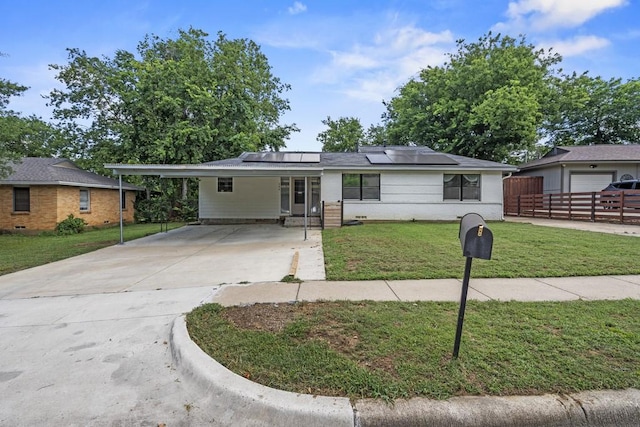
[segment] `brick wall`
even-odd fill
[[[80,188],[76,187],[64,187],[60,186],[58,190],[57,221],[59,222],[67,218],[69,214],[83,219],[87,222],[89,226],[100,226],[119,223],[119,194],[118,190],[92,188],[88,188],[90,194],[89,199],[89,211],[80,211]],[[123,220],[127,223],[132,223],[134,219],[133,214],[133,205],[135,198],[134,192],[126,192],[126,196],[127,200],[125,209],[123,211]]]
[[[89,188],[90,196],[90,211],[80,211],[80,188],[65,186],[30,186],[30,213],[13,213],[13,187],[2,185],[0,189],[0,230],[7,230],[12,231],[20,229],[31,230],[54,230],[57,223],[67,218],[69,214],[82,218],[91,226],[99,226],[119,223],[119,190]],[[134,210],[135,192],[126,191],[126,208],[123,212],[123,218],[126,223],[132,223],[134,219]]]

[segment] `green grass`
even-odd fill
[[[63,236],[52,233],[43,233],[38,235],[6,234],[0,235],[0,275],[6,274],[82,254],[119,243],[120,239],[120,227],[108,227],[110,228],[91,229],[79,234]],[[124,242],[160,232],[160,224],[135,224],[124,226]],[[183,223],[169,223],[169,229],[180,227]]]
[[[232,312],[237,319],[246,318],[256,306],[227,308],[212,303],[195,309],[187,318],[189,332],[193,340],[206,352],[233,371],[261,384],[294,392],[355,398],[378,398],[389,399],[419,397],[442,399],[458,395],[520,395],[575,392],[588,390],[640,388],[640,301],[582,301],[541,303],[468,301],[460,355],[456,361],[451,358],[457,315],[457,304],[429,302],[410,303],[392,302],[337,302],[281,304],[276,309],[291,310],[281,331],[272,332],[234,325],[229,319]]]
[[[414,279],[459,278],[463,276],[465,262],[458,237],[459,223],[379,223],[323,230],[323,246],[327,280]],[[500,278],[590,276],[617,274],[640,274],[640,263],[632,261],[640,246],[640,239],[635,237],[512,223],[495,222],[487,224],[493,234],[493,251],[491,260],[473,260],[472,277],[496,277]]]

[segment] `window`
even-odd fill
[[[26,187],[13,187],[13,202],[14,212],[30,212],[30,188]]]
[[[290,179],[287,177],[282,177],[280,184],[281,206],[281,214],[290,214]]]
[[[233,178],[218,178],[218,192],[233,192]]]
[[[126,210],[126,192],[124,189],[121,194],[121,206],[122,210]]]
[[[348,200],[380,200],[380,174],[343,174],[343,199]]]
[[[443,194],[444,200],[480,200],[480,174],[444,174],[444,185]]]
[[[79,194],[79,198],[80,210],[85,212],[90,210],[90,194],[89,190],[85,189],[81,189]]]

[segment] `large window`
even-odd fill
[[[290,177],[281,177],[280,186],[281,211],[282,214],[290,214]]]
[[[480,200],[480,174],[444,174],[444,187],[443,192],[444,196],[444,200]]]
[[[380,200],[380,174],[343,174],[343,200]]]
[[[13,187],[13,208],[14,212],[30,212],[30,188],[26,187]]]
[[[233,192],[233,178],[225,178],[219,177],[217,180],[217,191],[220,192]]]
[[[90,210],[90,193],[88,189],[80,189],[79,198],[79,203],[80,211],[85,211],[85,212]]]

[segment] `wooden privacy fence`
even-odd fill
[[[566,193],[544,194],[530,194],[513,196],[505,196],[504,207],[504,215],[511,216],[538,217],[542,218],[607,222],[632,223],[640,224],[640,191],[622,191]]]

